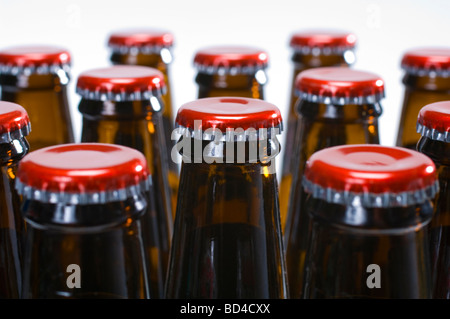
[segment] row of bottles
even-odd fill
[[[284,124],[278,107],[264,100],[268,53],[257,48],[237,46],[210,47],[199,50],[194,57],[199,99],[183,104],[175,113],[168,69],[171,59],[172,34],[152,32],[120,32],[110,35],[111,66],[81,72],[76,83],[82,126],[80,142],[75,144],[66,89],[70,79],[70,55],[67,50],[51,47],[23,47],[0,50],[1,124],[5,207],[2,213],[5,257],[2,277],[11,282],[3,297],[22,298],[292,298],[449,298],[449,285],[445,169],[449,103],[430,104],[448,99],[445,85],[450,55],[446,50],[417,50],[406,53],[403,62],[406,91],[397,147],[380,146],[378,125],[385,93],[384,80],[377,74],[351,68],[357,38],[351,33],[296,33],[292,38],[294,72],[288,118]],[[283,149],[281,184],[277,182],[276,161]],[[286,141],[281,147],[278,138],[287,124]],[[367,277],[368,268],[374,271],[373,283]]]

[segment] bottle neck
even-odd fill
[[[307,69],[319,67],[338,66],[349,66],[354,62],[345,57],[345,53],[340,54],[318,55],[309,54],[305,54],[298,52],[294,52],[291,59],[294,64],[294,69],[299,72]],[[354,59],[353,51],[349,51],[353,58]]]
[[[425,136],[421,136],[418,142],[417,146],[417,150],[422,153],[430,157],[437,166],[450,166],[450,143],[445,142],[431,139],[431,138]]]
[[[1,166],[7,166],[11,165],[16,164],[28,153],[30,149],[30,145],[25,136],[24,137],[12,140],[10,143],[0,143],[0,154]]]
[[[195,80],[199,87],[198,93],[198,97],[201,98],[227,95],[228,96],[233,96],[255,98],[260,99],[264,99],[264,86],[268,80],[264,70],[260,70],[253,74],[238,74],[234,75],[228,74],[210,74],[199,72],[196,77]]]
[[[0,86],[2,87],[2,91],[37,90],[49,90],[58,92],[67,90],[67,86],[70,81],[70,76],[66,71],[61,70],[61,72],[57,74],[32,74],[28,75],[22,74],[14,75],[4,74],[0,75]]]
[[[127,198],[121,201],[118,200],[114,201],[96,204],[80,204],[80,205],[65,203],[46,203],[36,200],[31,200],[25,197],[23,205],[23,215],[25,219],[33,228],[61,232],[85,234],[104,231],[118,227],[120,227],[130,221],[138,219],[143,215],[147,207],[147,201],[144,192]],[[82,197],[82,194],[77,195]]]
[[[408,73],[405,73],[403,77],[402,82],[407,90],[414,90],[433,91],[437,92],[441,91],[448,92],[450,91],[450,78],[448,77],[419,76]]]

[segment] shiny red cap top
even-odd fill
[[[366,193],[376,194],[387,193],[400,193],[421,191],[436,184],[436,169],[432,160],[426,156],[416,151],[398,147],[391,147],[371,144],[363,145],[344,145],[327,148],[314,153],[307,162],[305,172],[305,179],[325,190],[330,189],[341,192]]]
[[[450,143],[450,101],[442,101],[429,104],[421,108],[418,115],[417,124],[417,132],[424,136],[432,139]]]
[[[153,47],[170,47],[173,45],[174,37],[172,33],[168,31],[154,28],[143,28],[139,29],[128,29],[118,30],[111,33],[108,39],[108,47],[143,47],[148,46]]]
[[[199,99],[185,104],[180,107],[177,114],[176,121],[177,126],[187,128],[191,130],[199,130],[215,129],[220,130],[224,135],[227,129],[241,129],[246,130],[252,128],[256,130],[263,128],[273,128],[282,126],[282,120],[280,111],[275,105],[259,99],[236,97],[213,97]],[[194,121],[201,121],[198,126]]]
[[[100,100],[127,101],[148,99],[152,96],[162,96],[165,92],[165,88],[164,75],[159,70],[145,66],[125,65],[116,65],[114,66],[89,70],[81,73],[78,78],[76,86],[76,90],[83,98],[93,100]]]
[[[292,34],[290,41],[290,46],[295,49],[298,49],[306,47],[311,48],[343,48],[347,49],[354,48],[356,44],[357,39],[354,33],[333,30],[304,30]]]
[[[120,145],[96,143],[73,143],[47,147],[29,153],[20,162],[17,175],[20,183],[35,190],[52,192],[79,193],[96,193],[114,191],[138,185],[146,180],[150,174],[147,167],[147,163],[143,154],[134,149]]]
[[[384,82],[382,78],[375,74],[346,67],[321,67],[306,70],[301,72],[296,78],[295,83],[297,94],[302,98],[310,101],[323,103],[346,104],[356,104],[373,103],[381,100],[384,96]]]
[[[14,131],[21,130],[25,128],[30,125],[30,121],[27,113],[25,109],[21,106],[17,104],[9,102],[4,101],[0,101],[0,135],[10,133]]]
[[[403,56],[401,61],[401,65],[404,70],[409,73],[432,72],[434,71],[438,73],[442,72],[448,75],[447,73],[450,72],[450,48],[433,48],[420,48],[412,49],[406,52]]]
[[[212,46],[197,51],[194,57],[194,66],[200,71],[208,73],[215,73],[219,70],[230,70],[231,72],[242,73],[247,73],[256,72],[257,70],[266,68],[268,64],[268,53],[258,48],[243,46]]]
[[[62,48],[48,45],[34,46],[18,46],[7,48],[0,50],[0,65],[20,67],[35,67],[57,65],[69,65],[71,62],[71,56],[69,52]]]

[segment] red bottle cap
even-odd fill
[[[39,46],[33,46],[19,46],[7,48],[0,50],[0,74],[9,74],[16,75],[21,73],[30,74],[34,73],[43,74],[55,74],[62,69],[66,72],[70,71],[71,57],[69,52],[65,49],[53,46],[47,46],[43,45]]]
[[[258,48],[243,46],[214,46],[212,47],[204,48],[196,52],[194,59],[194,65],[199,72],[210,74],[222,73],[233,74],[251,74],[255,73],[259,70],[264,69],[268,66],[268,55],[265,51]]]
[[[319,103],[344,105],[347,104],[371,104],[380,101],[385,95],[383,79],[379,76],[369,72],[357,70],[346,67],[321,67],[306,70],[301,72],[296,78],[295,82],[296,90],[296,94],[301,98],[308,101]]]
[[[114,51],[125,54],[133,50],[140,53],[159,53],[162,48],[169,48],[173,46],[174,38],[173,34],[166,30],[151,28],[143,28],[139,29],[124,29],[115,31],[110,34],[108,40],[108,46]]]
[[[335,30],[304,30],[292,34],[290,41],[290,47],[299,52],[306,54],[312,54],[317,55],[326,54],[341,54],[348,50],[354,49],[356,45],[357,39],[356,35],[353,33]]]
[[[424,76],[430,75],[432,73],[444,77],[450,76],[450,48],[433,48],[418,48],[407,51],[403,56],[401,62],[401,66],[405,71],[407,73],[415,75]]]
[[[441,101],[439,102],[432,103],[423,107],[419,112],[417,123],[417,132],[423,136],[431,139],[445,142],[450,144],[450,101]]]
[[[9,102],[4,101],[0,101],[0,143],[9,143],[16,139],[26,136],[30,133],[31,129],[30,121],[27,113],[25,109],[21,106],[17,104]]]
[[[435,166],[432,160],[426,156],[416,151],[398,147],[391,147],[371,144],[363,145],[345,145],[330,147],[314,153],[307,161],[304,177],[305,190],[315,197],[331,202],[343,204],[351,204],[358,200],[363,206],[376,207],[403,206],[420,203],[432,198],[438,190],[438,185]]]
[[[149,99],[154,96],[158,97],[165,94],[166,86],[164,80],[164,75],[158,70],[145,66],[123,65],[116,65],[109,67],[89,70],[81,73],[78,78],[76,89],[77,93],[85,99],[104,101],[132,101]]]
[[[235,97],[213,97],[209,98],[204,98],[189,102],[181,106],[178,111],[176,119],[176,126],[194,132],[195,139],[195,131],[202,135],[197,138],[201,139],[205,139],[205,131],[209,129],[218,130],[225,136],[226,130],[236,130],[241,129],[246,131],[253,128],[257,131],[262,128],[265,129],[278,128],[281,133],[282,125],[282,119],[280,111],[275,105],[259,99]]]
[[[47,147],[29,153],[20,162],[17,173],[18,181],[16,187],[24,197],[44,202],[70,202],[80,204],[109,202],[123,200],[142,191],[149,181],[150,174],[148,170],[146,159],[142,153],[134,149],[124,146],[112,144],[92,143],[73,143]]]

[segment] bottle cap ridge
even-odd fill
[[[305,54],[310,54],[318,50],[318,54],[338,54],[355,48],[357,41],[356,35],[350,32],[335,30],[329,29],[331,30],[322,29],[324,30],[315,29],[317,30],[304,30],[293,33],[290,39],[289,45],[296,51],[299,51]]]
[[[434,73],[438,76],[446,77],[450,76],[450,48],[440,47],[425,47],[423,48],[418,48],[412,49],[404,53],[401,62],[401,67],[407,73],[420,76],[426,76],[431,74],[429,73]]]
[[[258,48],[247,46],[212,46],[198,50],[194,57],[194,67],[200,72],[210,74],[221,73],[219,72],[234,74],[251,74],[264,69],[268,66],[269,57],[267,52]]]
[[[76,88],[77,93],[86,99],[103,101],[107,100],[116,101],[131,101],[148,99],[154,96],[158,97],[164,95],[166,91],[166,85],[164,79],[164,75],[158,70],[150,67],[130,65],[116,65],[114,66],[89,70],[80,74],[77,81]]]
[[[46,202],[74,201],[78,203],[101,202],[123,199],[141,190],[149,181],[150,174],[145,157],[142,153],[134,149],[121,145],[97,143],[73,143],[46,147],[29,153],[19,163],[16,188],[25,197]]]
[[[108,47],[121,53],[127,53],[133,48],[143,53],[158,53],[163,48],[169,48],[173,46],[174,41],[174,37],[172,33],[166,30],[154,28],[131,28],[129,29],[124,29],[113,31],[109,36],[107,43]]]
[[[329,103],[341,105],[348,104],[358,104],[375,103],[381,100],[385,95],[385,87],[383,79],[379,76],[373,73],[354,69],[347,67],[320,67],[303,71],[298,74],[295,81],[296,93],[300,98],[313,102],[330,104]]]
[[[31,129],[30,119],[25,109],[21,106],[15,103],[8,102],[4,101],[0,101],[0,143],[10,143],[12,140],[26,136],[30,133]]]
[[[421,108],[418,115],[417,124],[417,133],[419,133],[423,136],[427,137],[431,139],[445,142],[450,143],[450,101],[441,101],[429,104]]]
[[[431,159],[419,152],[403,148],[384,146],[373,144],[361,144],[359,145],[344,145],[327,148],[319,151],[312,155],[307,162],[304,177],[305,190],[322,199],[343,204],[349,204],[354,203],[356,198],[364,206],[376,206],[380,207],[409,205],[423,202],[433,197],[438,189],[438,184],[435,165]]]

